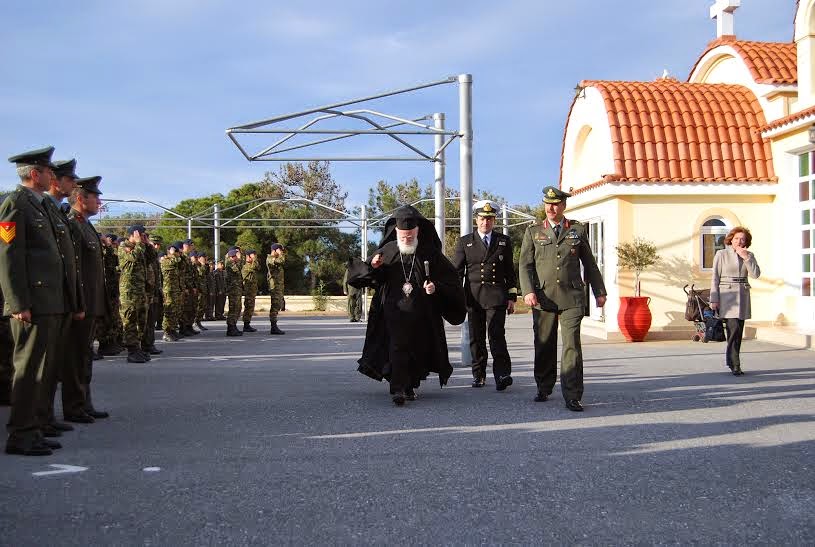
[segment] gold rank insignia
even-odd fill
[[[553,188],[550,187],[547,192],[546,195],[546,197],[551,198],[556,198],[557,196]]]
[[[16,235],[16,222],[0,222],[0,239],[7,244],[10,244],[14,239]]]
[[[483,211],[489,213],[494,211],[494,210],[489,202],[487,202],[483,207]]]

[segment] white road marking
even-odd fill
[[[88,469],[87,467],[76,466],[63,464],[50,464],[49,467],[54,468],[54,470],[37,472],[32,473],[33,476],[47,476],[61,474],[82,472]]]
[[[161,468],[159,467],[147,467],[143,468],[144,473],[145,472],[157,472],[161,470]]]

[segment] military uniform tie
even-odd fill
[[[561,228],[560,224],[558,224],[553,227],[556,238],[559,238],[560,234],[560,230]]]
[[[489,248],[489,243],[487,235],[483,236],[483,242],[486,248]]]

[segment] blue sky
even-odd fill
[[[248,163],[225,136],[225,128],[282,114],[465,73],[473,74],[474,187],[505,196],[511,203],[539,203],[541,187],[557,182],[563,129],[575,84],[582,79],[652,80],[665,70],[682,80],[716,32],[716,23],[707,16],[712,0],[555,0],[374,2],[361,0],[284,2],[193,0],[68,1],[6,0],[0,36],[0,148],[5,156],[49,144],[56,146],[55,160],[76,156],[80,176],[102,175],[105,198],[146,198],[169,206],[184,198],[227,191],[277,168],[277,163]],[[422,162],[390,163],[333,163],[334,176],[349,192],[349,206],[366,201],[368,189],[381,179],[394,183],[416,176],[422,183],[433,182],[433,164]],[[736,15],[736,35],[749,40],[791,41],[795,0],[744,0]],[[370,104],[371,108],[408,118],[445,111],[448,128],[458,128],[458,87],[450,85]],[[380,137],[366,137],[313,151],[325,154],[392,154],[401,151]],[[458,187],[458,145],[447,148],[447,184]],[[10,163],[0,185],[6,189],[16,182]],[[427,152],[433,149],[430,136],[417,141]]]

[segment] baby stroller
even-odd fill
[[[695,333],[691,339],[696,342],[721,341],[725,338],[721,321],[710,307],[710,289],[696,290],[694,285],[690,285],[690,292],[686,284],[683,289],[687,297],[685,319],[694,323]]]

